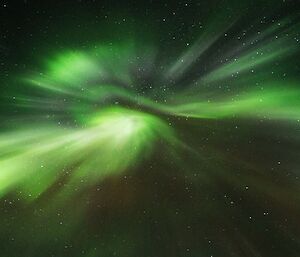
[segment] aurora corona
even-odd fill
[[[172,129],[162,121],[154,116],[140,112],[129,110],[122,108],[117,107],[105,109],[90,119],[89,124],[80,129],[64,128],[58,128],[51,126],[44,127],[40,126],[39,130],[26,128],[19,132],[9,133],[2,135],[1,142],[1,152],[5,157],[1,162],[2,171],[0,178],[1,185],[0,190],[2,195],[12,187],[19,187],[26,192],[25,196],[31,198],[37,197],[52,184],[59,174],[58,172],[64,172],[66,168],[74,167],[70,180],[73,185],[79,184],[84,181],[88,184],[96,183],[103,177],[123,171],[137,163],[148,155],[149,155],[155,141],[166,139],[167,142],[172,139]],[[75,167],[80,164],[78,168]]]
[[[238,257],[296,257],[300,251],[299,157],[300,141],[299,131],[300,117],[299,37],[300,26],[299,13],[293,1],[218,1],[185,1],[172,4],[158,1],[143,4],[126,2],[124,8],[101,1],[78,1],[71,5],[64,1],[50,1],[53,9],[42,7],[32,1],[22,1],[21,15],[11,14],[13,3],[7,4],[7,14],[1,23],[5,31],[9,28],[13,32],[0,45],[1,88],[0,117],[0,256],[6,257],[107,257],[117,256],[124,257]]]

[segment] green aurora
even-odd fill
[[[129,71],[137,65],[134,44],[111,46],[100,46],[90,51],[83,52],[74,50],[64,52],[46,62],[46,70],[36,75],[32,74],[20,79],[26,86],[37,88],[40,92],[40,96],[15,96],[15,105],[21,108],[42,109],[51,106],[51,111],[61,113],[69,112],[77,128],[73,128],[62,123],[57,125],[50,121],[37,129],[27,126],[14,132],[4,133],[1,137],[1,164],[2,170],[0,182],[2,195],[20,185],[36,197],[52,185],[60,170],[76,163],[81,163],[79,170],[72,175],[79,180],[83,178],[95,183],[107,175],[111,175],[125,170],[132,165],[136,165],[144,157],[150,155],[150,150],[157,139],[173,143],[177,141],[168,122],[155,116],[155,113],[167,116],[202,119],[249,118],[281,119],[300,122],[300,91],[295,83],[286,81],[261,83],[259,90],[252,86],[246,91],[228,95],[223,98],[201,101],[201,84],[179,91],[174,89],[172,94],[155,99],[157,88],[150,93],[138,92],[138,85],[131,87],[134,83]],[[205,84],[207,80],[217,81],[245,70],[253,70],[263,63],[292,54],[296,48],[291,46],[283,51],[279,46],[287,44],[284,38],[272,43],[270,53],[260,55],[257,49],[240,57],[232,63],[226,63],[203,78]],[[145,56],[139,57],[139,62],[146,65],[154,59],[150,57],[151,50],[144,49]],[[128,111],[118,106],[120,101],[131,107],[136,106],[137,111]],[[96,167],[102,167],[100,171],[93,171]],[[143,109],[148,111],[153,114],[144,113]],[[55,159],[55,165],[50,163]],[[22,169],[31,172],[21,172]]]
[[[255,256],[294,257],[300,248],[298,216],[300,212],[298,172],[299,165],[300,81],[295,63],[299,63],[299,15],[291,13],[274,18],[258,17],[251,22],[236,14],[234,7],[224,10],[220,4],[222,11],[209,17],[195,36],[181,41],[176,38],[174,47],[164,45],[148,22],[139,26],[149,28],[144,38],[131,33],[137,22],[115,32],[112,27],[106,30],[118,36],[86,42],[80,48],[70,44],[42,54],[36,58],[38,64],[14,71],[13,78],[2,78],[1,82],[9,88],[0,96],[4,112],[0,134],[0,198],[6,211],[1,212],[0,230],[9,243],[3,249],[4,256],[75,256],[91,257],[120,256],[124,257],[169,256]],[[275,219],[264,221],[269,214]],[[252,226],[252,220],[257,221],[256,227]]]
[[[53,184],[59,175],[58,171],[63,173],[68,168],[73,167],[73,172],[70,182],[75,188],[84,182],[89,185],[97,182],[105,176],[116,174],[137,163],[150,154],[154,143],[157,139],[164,139],[169,143],[172,139],[173,133],[170,127],[158,118],[144,113],[115,107],[107,109],[90,117],[87,124],[81,129],[64,128],[47,125],[40,125],[38,129],[27,127],[15,132],[9,132],[1,135],[1,164],[2,170],[0,178],[1,186],[0,191],[2,196],[12,188],[18,187],[27,199],[32,199],[36,198]],[[97,170],[101,166],[101,171]]]

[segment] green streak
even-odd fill
[[[207,83],[221,80],[229,77],[234,76],[244,71],[258,66],[278,59],[284,57],[289,54],[291,54],[296,50],[297,50],[296,46],[292,47],[288,44],[284,46],[286,43],[282,42],[279,40],[279,42],[271,44],[266,47],[263,47],[250,52],[228,63],[213,71],[203,78],[203,82]]]
[[[14,96],[13,106],[18,107],[20,111],[27,109],[36,111],[33,116],[37,123],[47,119],[45,126],[38,124],[38,129],[34,129],[34,125],[15,131],[0,134],[0,197],[11,191],[18,192],[23,198],[34,199],[62,179],[70,190],[62,190],[63,194],[96,183],[108,176],[116,175],[135,167],[143,160],[150,156],[157,142],[162,141],[172,145],[177,140],[172,129],[166,122],[151,114],[118,107],[113,108],[107,106],[122,105],[150,110],[159,115],[218,119],[243,117],[292,120],[300,120],[300,91],[297,85],[286,83],[270,83],[269,71],[263,65],[287,56],[298,49],[283,34],[289,31],[294,32],[297,25],[286,30],[275,40],[268,42],[264,45],[240,54],[236,61],[231,61],[194,80],[199,83],[194,87],[181,87],[182,91],[172,88],[172,81],[176,81],[185,76],[205,51],[209,49],[230,26],[231,22],[224,24],[217,23],[203,33],[201,38],[172,65],[162,69],[154,68],[156,55],[152,47],[137,44],[131,41],[124,43],[100,45],[84,51],[69,50],[58,54],[53,58],[47,59],[44,72],[26,75],[22,80],[32,87],[32,94],[25,93]],[[262,67],[263,79],[259,81],[260,90],[254,82],[255,78],[243,76],[230,84],[228,88],[234,88],[234,93],[230,96],[222,91],[219,95],[215,89],[208,88],[211,82],[219,82],[221,89],[229,77],[258,66]],[[278,30],[272,26],[256,39],[265,39]],[[201,94],[201,86],[206,87],[214,97],[206,97]],[[244,77],[243,89],[237,89]],[[214,26],[217,32],[211,34]]]
[[[284,87],[274,84],[274,86],[261,90],[252,90],[252,91],[236,95],[223,100],[215,101],[201,101],[186,103],[179,103],[174,107],[172,109],[176,115],[197,118],[212,118],[216,119],[238,117],[245,117],[291,120],[300,120],[300,90],[295,87]]]
[[[0,177],[0,195],[4,195],[12,189],[17,189],[22,197],[29,200],[37,197],[62,177],[66,178],[74,190],[79,186],[95,184],[107,176],[120,173],[131,167],[133,168],[150,155],[158,139],[171,143],[174,136],[171,128],[164,122],[158,118],[149,114],[120,108],[108,108],[88,118],[85,128],[75,129],[64,127],[56,127],[49,125],[37,129],[30,128],[15,132],[3,133],[0,138],[0,150],[1,154],[0,161],[1,170]]]

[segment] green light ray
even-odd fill
[[[178,102],[176,106],[172,107],[173,112],[177,115],[182,116],[198,118],[212,118],[217,119],[237,117],[245,117],[274,119],[289,120],[293,120],[298,121],[300,118],[300,91],[296,86],[281,84],[277,82],[274,82],[273,86],[266,86],[266,89],[260,90],[255,90],[230,96],[221,101],[221,99],[212,101],[197,101],[186,103],[180,103]]]
[[[171,66],[166,73],[166,77],[169,79],[176,80],[180,78],[201,56],[208,49],[235,23],[236,19],[233,22],[233,19],[227,20],[224,22],[219,22],[224,20],[220,16],[217,20],[215,16],[206,28],[205,26],[205,30],[194,44],[178,58],[175,63],[171,65]]]
[[[168,76],[176,80],[189,71],[199,57],[218,40],[220,35],[233,23],[215,24],[208,26],[207,30],[192,47],[170,66],[167,74],[152,70],[155,66],[156,51],[154,47],[128,40],[124,43],[106,44],[97,45],[84,51],[68,50],[59,53],[52,58],[46,59],[45,69],[41,72],[27,75],[18,80],[34,89],[32,94],[20,93],[15,95],[13,105],[21,110],[34,110],[39,114],[34,117],[46,116],[48,122],[44,127],[40,126],[38,131],[31,126],[9,133],[1,133],[0,142],[1,157],[0,162],[3,171],[0,175],[0,194],[4,195],[11,190],[18,188],[22,191],[30,193],[34,199],[49,188],[65,173],[72,172],[67,181],[75,187],[83,183],[90,184],[112,174],[120,174],[131,167],[138,165],[143,159],[149,156],[158,138],[172,144],[178,140],[167,122],[158,117],[171,118],[178,116],[198,118],[222,119],[229,118],[259,118],[289,120],[300,120],[299,90],[297,83],[280,82],[272,83],[271,77],[265,74],[259,87],[254,84],[255,78],[238,77],[230,85],[235,88],[234,93],[220,94],[216,87],[209,87],[210,84],[223,83],[234,74],[241,73],[253,68],[262,68],[264,73],[269,70],[263,65],[274,61],[278,61],[297,50],[296,44],[285,38],[284,33],[295,33],[297,26],[290,27],[282,20],[283,29],[276,40],[270,41],[264,45],[258,43],[259,48],[247,50],[246,54],[242,52],[237,60],[229,62],[197,78],[198,85],[193,87],[185,87],[181,90],[173,89],[168,82]],[[257,36],[256,40],[265,39],[279,30],[273,25]],[[135,109],[146,110],[153,114],[119,107],[107,108],[119,104]],[[148,91],[143,89],[141,84],[149,77],[153,78],[149,83]],[[210,91],[211,97],[204,96],[201,88],[205,85]],[[209,33],[215,27],[216,33]],[[52,124],[57,121],[60,126]]]
[[[286,57],[296,52],[298,48],[296,44],[287,43],[287,40],[283,39],[282,40],[278,39],[278,40],[268,44],[264,46],[251,51],[250,52],[235,59],[223,65],[205,76],[201,79],[203,83],[208,83],[217,81],[228,78],[228,77],[236,75],[247,70],[255,68],[259,66],[275,60],[279,60],[281,58]]]
[[[23,130],[16,132],[2,133],[0,140],[1,157],[0,162],[1,167],[0,182],[0,195],[4,195],[12,189],[18,187],[24,198],[35,199],[61,177],[70,172],[70,183],[75,187],[82,184],[84,180],[88,185],[97,183],[106,176],[120,173],[131,167],[135,166],[150,155],[157,140],[162,140],[170,143],[174,137],[172,130],[165,122],[150,114],[115,107],[106,109],[88,118],[86,128],[81,129],[61,128],[48,125],[44,128]]]

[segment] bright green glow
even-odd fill
[[[74,82],[82,82],[86,79],[94,76],[100,72],[95,61],[86,54],[74,51],[72,52],[70,51],[56,57],[55,59],[48,62],[49,76],[53,79],[58,82],[64,82],[73,85]]]
[[[168,89],[172,94],[165,93],[160,87],[168,82],[163,79],[178,81],[194,65],[198,58],[215,42],[220,38],[233,23],[232,20],[225,23],[215,22],[204,31],[197,42],[166,68],[158,79],[159,84],[147,94],[139,91],[139,83],[135,83],[136,79],[133,70],[141,76],[140,72],[149,72],[148,67],[153,67],[155,52],[152,47],[139,45],[131,40],[121,43],[102,45],[97,45],[90,49],[83,52],[75,51],[62,52],[46,63],[46,68],[45,72],[28,76],[26,80],[33,86],[43,89],[44,97],[17,97],[17,106],[39,109],[50,103],[53,110],[60,112],[68,112],[72,118],[81,119],[88,113],[97,112],[97,108],[120,101],[149,108],[168,115],[197,117],[198,118],[218,118],[248,116],[290,120],[299,119],[300,103],[295,99],[292,104],[291,99],[298,92],[297,85],[290,85],[287,81],[270,84],[271,73],[276,67],[271,67],[269,71],[265,65],[276,61],[297,51],[297,44],[285,35],[295,33],[297,26],[290,27],[287,19],[274,24],[243,42],[237,52],[242,52],[235,58],[234,49],[230,52],[222,54],[220,65],[209,71],[197,79],[197,85],[193,89],[193,93],[188,97],[184,97],[190,90],[189,86],[184,87],[181,91],[172,90],[172,85]],[[238,88],[229,96],[208,101],[203,95],[201,89],[204,85],[223,86],[233,77],[234,81],[228,82],[230,87]],[[266,44],[263,40],[274,35],[273,39]],[[210,90],[212,94],[219,95],[215,87]],[[262,90],[257,90],[255,84],[258,80]],[[241,85],[247,90],[238,90]],[[251,70],[250,74],[241,74]]]
[[[115,82],[111,86],[124,86],[128,89],[131,83],[133,83],[130,74],[131,70],[135,67],[137,62],[136,55],[139,55],[139,62],[143,61],[148,62],[153,58],[154,52],[151,47],[141,46],[141,49],[137,50],[135,45],[131,42],[127,42],[122,44],[106,45],[99,45],[83,52],[82,51],[68,50],[59,53],[54,57],[50,58],[45,61],[45,65],[46,71],[43,73],[31,74],[25,78],[25,80],[36,87],[42,88],[53,93],[57,92],[60,94],[70,95],[82,98],[86,92],[93,89],[93,85],[111,85],[111,81]],[[88,91],[86,85],[88,84],[89,86]]]
[[[73,185],[72,190],[77,186],[84,183],[91,184],[96,183],[108,175],[117,174],[136,165],[150,154],[157,139],[169,142],[173,139],[173,133],[170,127],[158,118],[149,114],[115,107],[106,109],[101,112],[90,117],[89,123],[86,128],[82,129],[61,128],[49,126],[37,129],[24,129],[19,132],[11,132],[0,136],[0,150],[1,154],[0,163],[1,168],[0,179],[0,196],[6,193],[12,188],[18,187],[24,197],[33,198],[37,197],[62,176],[69,176],[68,181]]]
[[[260,118],[290,120],[300,120],[300,93],[299,86],[284,79],[275,83],[277,79],[271,75],[279,67],[267,67],[266,65],[294,53],[297,49],[296,41],[291,43],[285,35],[297,31],[297,27],[289,27],[287,21],[272,25],[264,31],[242,42],[237,52],[235,48],[223,54],[206,73],[202,73],[189,84],[176,87],[176,83],[203,67],[197,65],[198,59],[218,41],[232,24],[232,20],[225,24],[219,22],[207,27],[195,44],[170,63],[164,67],[157,67],[157,56],[153,48],[145,44],[141,45],[135,42],[98,45],[84,51],[67,50],[46,61],[45,71],[34,74],[30,74],[21,79],[33,87],[34,94],[15,95],[13,104],[23,110],[30,109],[41,113],[41,120],[47,120],[45,126],[22,128],[18,131],[0,134],[0,163],[2,171],[0,175],[0,196],[16,188],[35,198],[62,177],[66,177],[70,189],[79,188],[79,185],[95,183],[109,175],[118,174],[135,166],[150,154],[158,138],[172,144],[177,141],[171,128],[157,116],[161,114],[165,117],[176,116],[219,119],[228,118]],[[122,104],[131,108],[145,109],[157,115],[116,107],[110,108],[106,106],[122,106]],[[276,33],[277,36],[267,43],[262,41]],[[202,88],[207,89],[212,97],[206,97],[203,93]],[[62,120],[62,126],[53,126]]]

